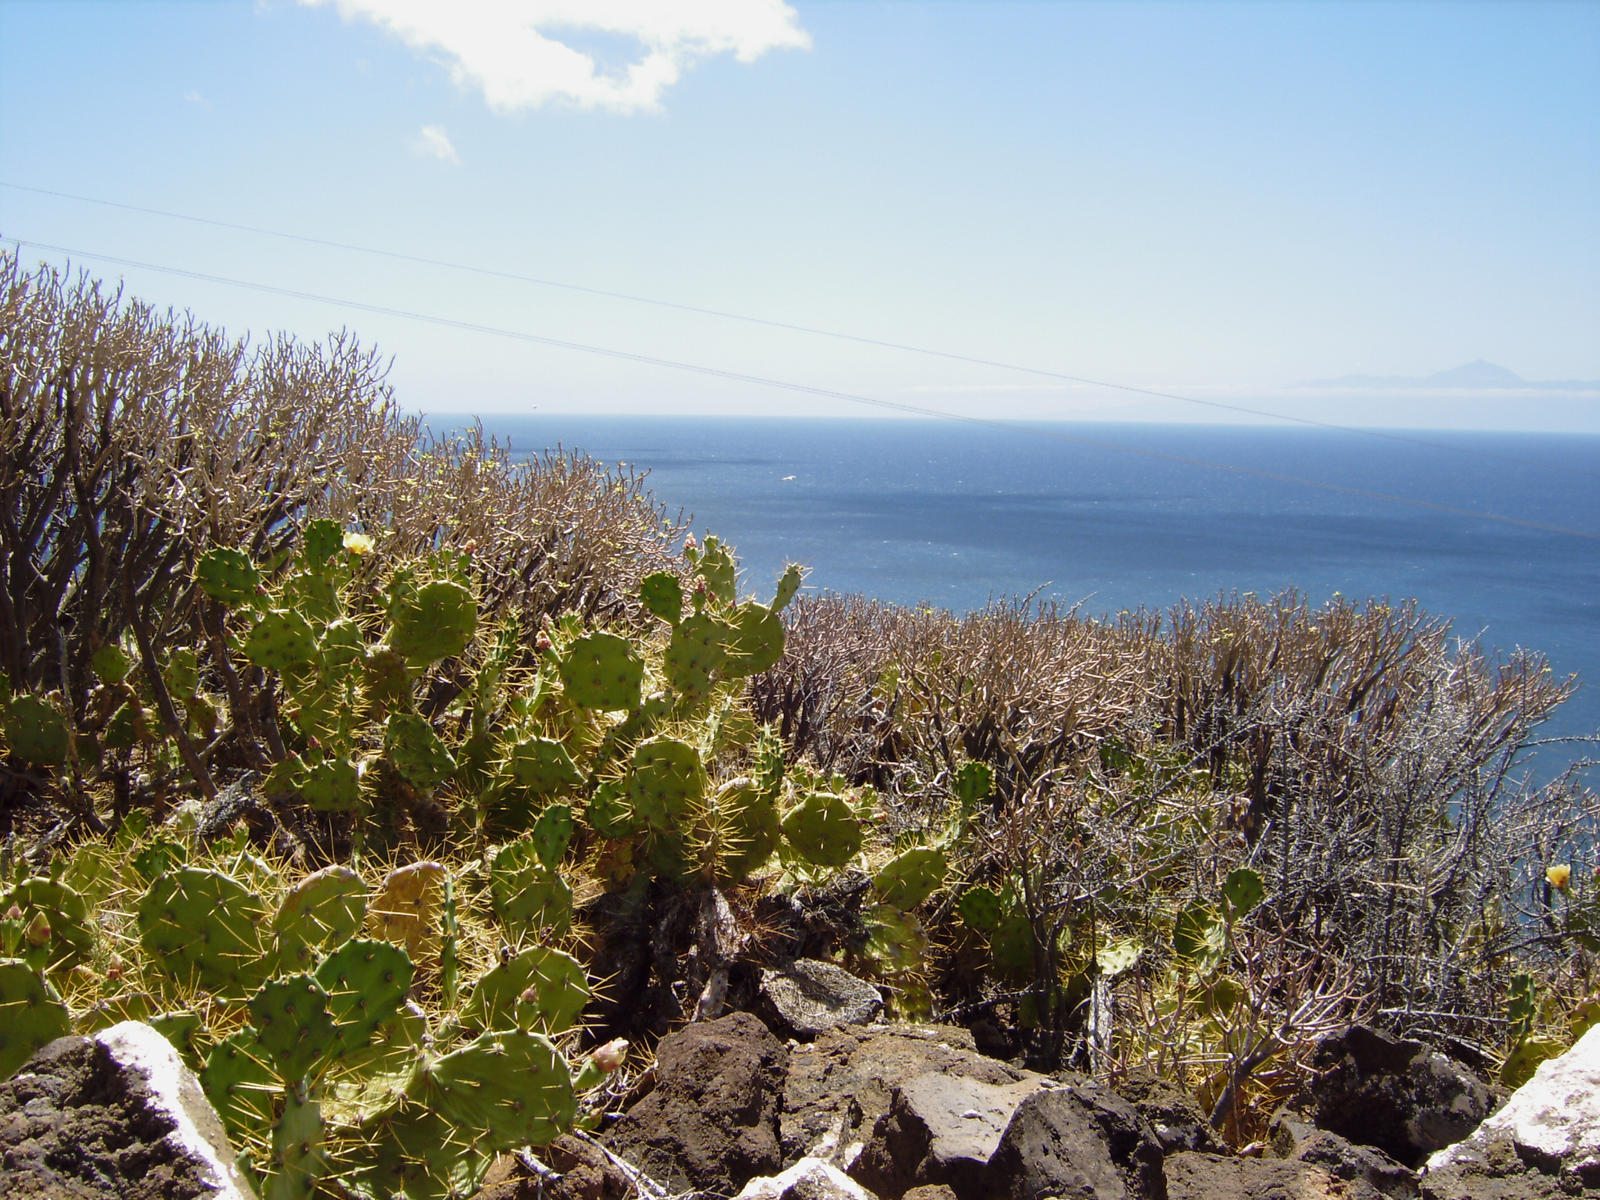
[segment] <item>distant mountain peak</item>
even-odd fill
[[[1474,362],[1436,373],[1421,381],[1423,386],[1444,387],[1464,387],[1517,388],[1527,386],[1527,381],[1509,369],[1479,359]]]

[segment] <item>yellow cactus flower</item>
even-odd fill
[[[343,546],[350,553],[357,556],[364,556],[373,552],[375,545],[372,536],[353,531],[344,533],[343,540]]]
[[[1559,890],[1564,891],[1568,888],[1571,874],[1571,866],[1567,864],[1556,864],[1547,868],[1545,875],[1548,882]]]

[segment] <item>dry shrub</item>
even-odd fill
[[[753,687],[757,713],[782,725],[801,754],[899,797],[902,815],[948,804],[947,775],[966,758],[989,763],[998,784],[992,804],[964,846],[967,882],[1009,878],[1025,900],[1039,953],[1037,988],[1050,991],[1085,964],[1061,949],[1064,939],[1135,937],[1145,948],[1142,968],[1118,984],[1124,1001],[1146,1003],[1170,956],[1171,919],[1185,902],[1214,902],[1227,872],[1247,863],[1267,880],[1268,898],[1250,918],[1259,944],[1280,947],[1266,964],[1254,964],[1256,1019],[1269,1025],[1310,959],[1340,984],[1301,1031],[1308,1037],[1335,1018],[1367,1014],[1396,1026],[1494,1040],[1519,926],[1515,902],[1533,877],[1528,851],[1555,858],[1581,850],[1568,796],[1529,786],[1524,768],[1537,728],[1572,690],[1532,654],[1495,662],[1410,604],[1331,602],[1316,609],[1292,592],[1268,601],[1245,595],[1102,623],[1048,606],[1002,603],[962,617],[824,595],[794,605],[785,659]],[[1042,1034],[1041,1056],[1091,1057],[1087,1026],[1110,1019],[1081,997]]]
[[[261,562],[282,561],[308,518],[329,517],[384,535],[398,554],[474,544],[485,578],[485,608],[536,623],[545,614],[575,610],[592,617],[617,620],[634,611],[638,576],[670,564],[671,527],[635,473],[612,474],[583,458],[548,453],[525,464],[475,429],[457,436],[420,438],[419,422],[401,412],[385,379],[387,365],[344,331],[314,345],[279,335],[254,348],[185,314],[163,313],[81,274],[70,279],[47,265],[27,274],[10,253],[0,254],[0,669],[18,689],[57,693],[75,726],[84,726],[95,681],[88,661],[97,647],[132,632],[146,685],[192,776],[209,791],[208,763],[229,741],[233,722],[208,745],[193,744],[162,681],[161,663],[175,646],[217,647],[222,636],[221,614],[194,585],[194,563],[211,546],[239,547]],[[237,679],[211,654],[227,681],[233,716],[264,701],[259,672]]]

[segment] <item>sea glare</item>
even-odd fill
[[[1263,598],[1293,587],[1315,605],[1331,597],[1415,599],[1431,614],[1452,619],[1454,633],[1505,652],[1520,646],[1547,654],[1554,672],[1590,681],[1545,730],[1549,735],[1594,733],[1600,720],[1600,436],[1422,431],[1374,434],[1296,427],[985,423],[951,420],[861,420],[552,416],[486,416],[484,426],[521,454],[555,446],[649,471],[648,487],[673,516],[683,509],[697,532],[714,532],[737,547],[750,589],[765,594],[789,559],[811,567],[808,587],[965,611],[1002,597],[1039,594],[1096,615],[1252,591]],[[1569,762],[1586,748],[1556,749]]]

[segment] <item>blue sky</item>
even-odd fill
[[[1334,423],[1600,430],[1600,392],[1376,393],[1299,386],[1343,374],[1419,377],[1481,357],[1533,380],[1600,380],[1600,2],[990,3],[553,0],[517,4],[380,0],[238,4],[0,0],[0,182],[368,247]],[[191,222],[0,186],[0,237],[24,240],[23,258],[75,262],[238,333],[283,330],[311,339],[344,324],[392,355],[401,402],[429,411],[883,414],[851,402],[111,263],[91,253],[939,411],[1072,419],[1240,420],[1234,411]]]

